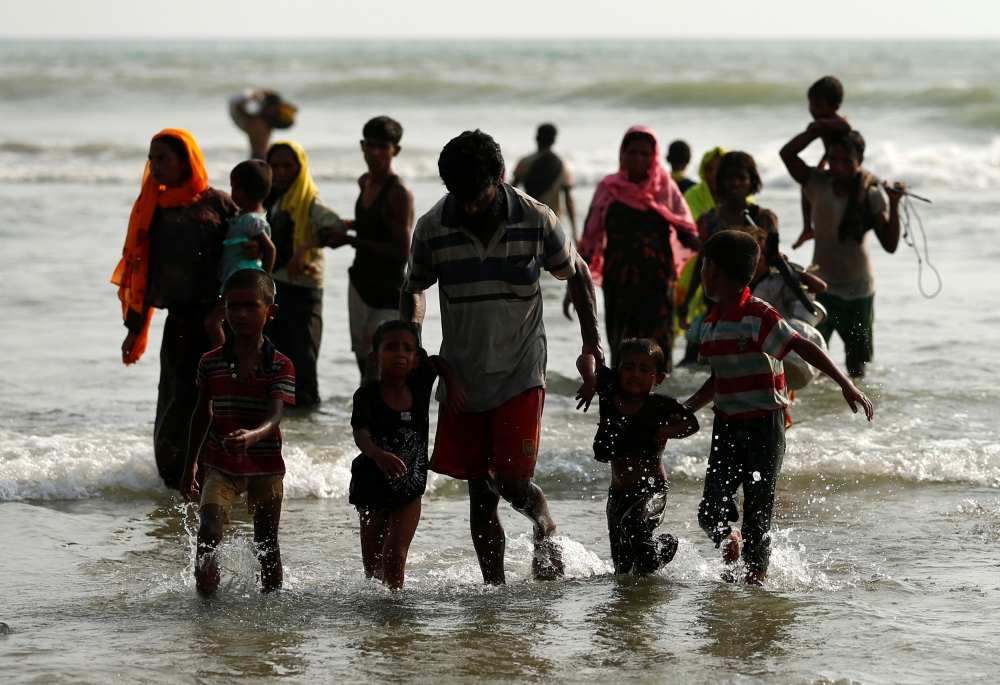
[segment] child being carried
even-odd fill
[[[618,350],[619,365],[615,371],[604,366],[597,367],[594,354],[580,355],[577,365],[584,381],[576,397],[586,412],[596,392],[599,398],[600,423],[594,442],[595,460],[612,464],[612,480],[607,502],[607,513],[611,550],[616,575],[634,570],[638,574],[652,573],[671,561],[677,549],[677,539],[668,533],[653,537],[664,515],[668,484],[661,456],[667,440],[687,437],[698,431],[699,425],[693,413],[673,398],[650,392],[665,379],[665,362],[663,350],[653,339],[632,339],[622,340]]]

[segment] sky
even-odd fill
[[[902,40],[909,39],[1000,39],[1000,0],[718,0],[241,0],[0,0],[0,39],[159,39],[238,38],[463,39],[585,38]]]

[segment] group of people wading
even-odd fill
[[[466,131],[444,145],[437,165],[448,192],[415,223],[412,195],[391,167],[401,148],[402,126],[386,116],[365,124],[361,148],[367,165],[353,221],[343,219],[321,200],[304,148],[290,140],[267,145],[257,126],[251,143],[264,160],[243,162],[231,172],[232,196],[210,187],[201,151],[189,132],[170,128],[153,137],[141,192],[132,210],[123,257],[114,275],[128,332],[121,352],[127,365],[144,354],[153,309],[166,309],[154,437],[156,463],[166,485],[202,499],[197,575],[201,592],[212,593],[219,584],[214,555],[234,500],[246,491],[259,540],[265,591],[281,586],[277,534],[284,468],[278,425],[283,404],[310,406],[321,402],[316,373],[322,330],[323,249],[350,245],[357,251],[349,275],[349,329],[363,383],[355,395],[352,426],[360,454],[353,464],[350,500],[358,509],[366,574],[402,588],[407,550],[417,525],[428,470],[469,481],[472,538],[486,583],[503,584],[505,535],[497,510],[501,497],[534,523],[536,578],[555,578],[563,571],[555,524],[542,491],[532,480],[539,450],[547,358],[540,271],[567,282],[565,311],[576,310],[582,336],[580,407],[599,395],[600,423],[594,457],[613,466],[607,511],[615,571],[649,573],[669,562],[678,544],[671,534],[653,535],[663,516],[667,485],[661,454],[668,439],[681,439],[699,430],[695,412],[714,400],[715,427],[699,523],[749,582],[763,582],[769,561],[768,533],[789,402],[782,359],[793,353],[840,384],[850,407],[872,417],[871,403],[814,343],[788,323],[798,290],[816,294],[829,316],[817,324],[828,339],[835,329],[847,343],[848,372],[858,378],[871,358],[874,285],[865,239],[870,228],[890,253],[898,243],[900,186],[888,188],[888,212],[875,178],[861,168],[865,142],[837,112],[843,94],[838,81],[827,76],[809,91],[814,123],[782,149],[782,158],[802,188],[809,222],[798,244],[816,238],[815,269],[798,271],[798,284],[778,276],[777,217],[752,201],[762,185],[752,156],[715,147],[702,158],[699,184],[682,176],[691,152],[680,141],[670,146],[667,172],[656,133],[645,125],[629,128],[620,145],[618,171],[603,178],[596,190],[577,246],[570,170],[552,150],[556,129],[547,123],[538,130],[539,152],[520,162],[509,185],[499,145],[484,131]],[[688,358],[708,363],[713,375],[683,404],[651,391],[670,372],[674,332],[688,327]],[[426,289],[439,286],[443,342],[438,356],[427,356],[420,344]],[[212,343],[210,322],[221,301],[230,336],[220,348]],[[433,453],[428,455],[430,393],[438,376],[439,415]],[[603,287],[610,360],[606,361],[598,324],[595,284]],[[827,146],[822,164],[811,168],[797,155],[817,137]],[[736,490],[744,490],[743,532],[730,526],[740,518]],[[559,216],[569,216],[574,233],[565,232]]]

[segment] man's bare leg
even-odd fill
[[[491,585],[505,585],[504,563],[505,549],[505,533],[498,514],[500,495],[493,475],[488,475],[482,478],[470,479],[468,483],[470,498],[470,525],[473,541],[485,583]]]
[[[535,555],[533,561],[533,574],[536,580],[551,580],[564,576],[564,570],[560,548],[552,539],[556,534],[556,525],[551,517],[543,490],[529,479],[516,479],[497,475],[496,482],[500,494],[517,511],[530,519],[534,524]]]

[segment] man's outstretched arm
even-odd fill
[[[579,318],[583,344],[583,354],[593,354],[599,364],[604,364],[605,360],[604,353],[601,345],[596,302],[596,291],[588,265],[580,256],[576,254],[576,273],[568,279],[568,292]]]

